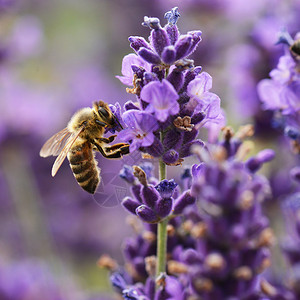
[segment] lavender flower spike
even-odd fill
[[[151,82],[145,86],[142,90],[141,95],[142,100],[150,104],[145,110],[150,113],[154,113],[157,119],[162,122],[166,121],[169,115],[176,115],[179,111],[179,104],[177,103],[178,95],[172,84],[165,79],[163,79],[162,82],[156,81]]]

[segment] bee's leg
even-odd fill
[[[105,147],[105,149],[102,148],[100,144],[96,143],[94,143],[94,144],[102,155],[106,158],[121,158],[123,155],[128,154],[129,154],[129,144],[123,143],[119,143],[109,147]]]
[[[107,138],[104,138],[104,137],[97,139],[101,142],[106,143],[110,143],[114,141],[117,135],[113,135]]]
[[[115,144],[111,146],[105,147],[105,152],[109,153],[119,151],[123,154],[129,154],[129,144],[125,143],[118,143],[116,144]]]

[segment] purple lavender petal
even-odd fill
[[[135,103],[134,103],[130,100],[128,101],[124,104],[124,109],[125,111],[130,110],[139,110],[139,109],[136,105]]]
[[[176,102],[179,97],[176,91],[172,85],[165,79],[163,79],[162,82],[154,81],[156,82],[151,82],[144,87],[141,93],[141,97],[143,101],[144,101],[150,104],[145,110],[150,113],[154,113],[157,119],[162,122],[166,121],[169,115],[176,115],[179,111],[179,104]]]
[[[288,83],[293,75],[294,71],[293,69],[295,68],[296,64],[292,57],[290,55],[286,55],[281,57],[280,56],[279,62],[276,69],[272,70],[270,73],[271,78],[276,81],[280,83],[280,84],[284,84]]]
[[[127,128],[120,132],[118,136],[122,140],[127,142],[131,141],[130,148],[130,152],[134,151],[140,147],[146,147],[152,145],[154,138],[153,131],[158,130],[158,125],[156,119],[152,116],[145,112],[134,110],[128,110],[123,115],[123,120]]]
[[[212,77],[206,72],[202,72],[201,74],[197,75],[195,79],[191,81],[190,82],[187,87],[187,91],[190,96],[194,96],[198,98],[202,98],[201,97],[204,93],[209,91],[212,87]]]
[[[144,69],[149,71],[151,69],[149,64],[146,62],[140,57],[135,54],[132,53],[127,55],[123,58],[122,65],[122,69],[121,71],[123,76],[116,76],[122,83],[126,85],[131,86],[133,85],[133,74],[134,74],[131,66],[134,65],[141,67],[145,68]]]
[[[281,87],[271,80],[269,79],[265,79],[261,81],[260,81],[257,87],[258,89],[258,93],[263,103],[264,109],[269,110],[274,110],[279,109],[285,107],[286,103],[282,103],[280,96],[281,88]]]

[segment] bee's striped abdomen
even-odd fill
[[[94,194],[97,187],[98,187],[100,180],[100,171],[98,167],[97,168],[97,163],[94,157],[91,144],[87,142],[81,143],[76,142],[68,154],[68,159],[70,163],[70,166],[77,181],[80,186],[85,190],[90,193]]]

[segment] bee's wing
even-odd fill
[[[46,142],[43,146],[40,151],[40,156],[43,157],[47,157],[52,155],[55,156],[59,155],[66,144],[68,140],[71,137],[72,133],[67,129],[69,128],[64,128],[64,129],[60,131],[54,135],[48,140]]]
[[[85,127],[81,127],[77,132],[71,134],[67,140],[63,148],[60,152],[53,165],[51,174],[52,174],[53,178],[55,176],[58,170],[66,157],[72,146],[84,128]]]

